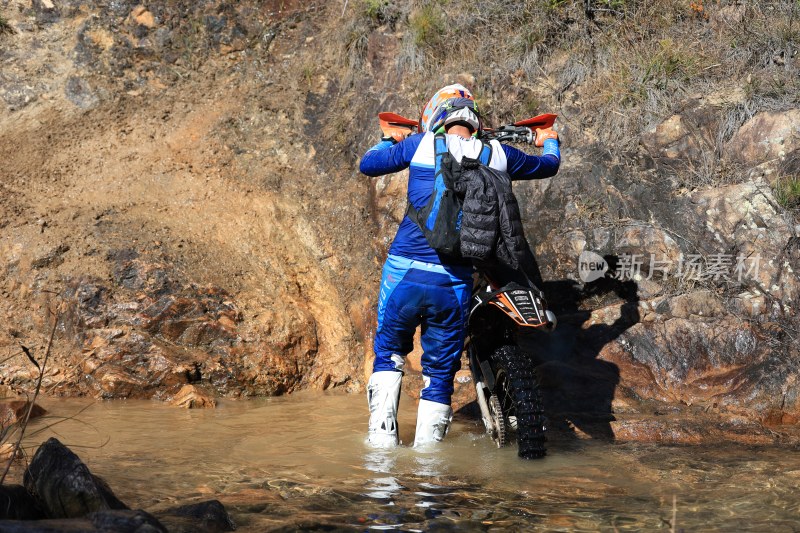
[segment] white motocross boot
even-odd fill
[[[414,447],[416,447],[441,441],[447,433],[452,419],[452,408],[448,405],[421,399],[419,404],[415,437]]]
[[[376,448],[390,448],[399,445],[397,415],[402,377],[404,373],[395,371],[380,371],[372,373],[368,385],[368,400],[370,415],[367,443]]]

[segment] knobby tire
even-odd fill
[[[501,383],[495,392],[499,397],[505,416],[517,416],[517,425],[516,432],[519,457],[526,459],[538,458],[545,456],[545,421],[539,385],[534,368],[531,362],[517,346],[506,345],[500,347],[494,352],[492,357],[494,361],[497,374],[506,374],[505,383]]]

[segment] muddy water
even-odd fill
[[[518,460],[513,449],[496,449],[473,420],[457,421],[437,454],[423,453],[404,447],[392,452],[371,452],[363,444],[367,412],[363,396],[300,394],[288,398],[248,401],[223,401],[216,410],[183,410],[152,402],[56,400],[44,403],[54,416],[34,423],[27,446],[34,447],[52,434],[68,445],[98,474],[106,478],[119,497],[131,506],[150,509],[214,497],[225,503],[242,531],[309,529],[378,530],[485,530],[608,531],[667,529],[675,516],[677,530],[800,531],[800,454],[791,449],[730,447],[664,447],[579,441],[551,443],[546,459],[532,462]],[[401,438],[406,442],[413,440],[413,405],[401,403]]]

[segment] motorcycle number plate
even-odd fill
[[[532,291],[524,290],[512,290],[498,296],[496,305],[502,309],[516,322],[522,326],[532,326],[537,327],[545,323],[546,321],[542,307],[542,301]]]

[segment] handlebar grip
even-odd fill
[[[534,131],[530,128],[528,127],[524,127],[527,131],[525,134],[525,142],[529,144],[531,144],[535,142],[536,135]]]
[[[490,131],[484,134],[484,139],[491,140],[532,143],[535,139],[535,134],[531,128],[524,126],[506,125],[494,130]]]

